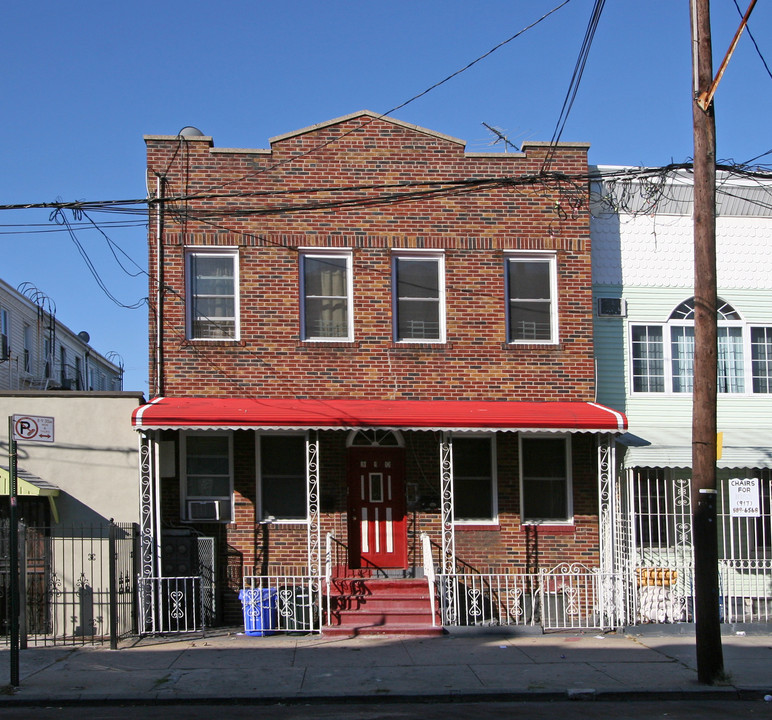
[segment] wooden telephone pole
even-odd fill
[[[692,523],[695,571],[694,585],[697,665],[699,682],[712,684],[723,676],[723,655],[721,642],[718,567],[717,481],[716,475],[717,445],[717,298],[716,259],[716,136],[713,97],[757,0],[751,1],[715,78],[712,73],[712,51],[709,0],[691,0],[691,27],[693,56],[694,200],[695,341],[692,438]]]
[[[717,454],[717,317],[716,240],[716,141],[714,108],[711,101],[704,109],[698,101],[713,82],[709,0],[691,0],[691,23],[694,81],[693,112],[694,142],[694,213],[695,337],[692,442],[692,520],[695,574],[694,583],[696,649],[698,678],[701,683],[712,684],[723,675],[723,657],[720,629],[718,571],[717,490],[716,466]]]

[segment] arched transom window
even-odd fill
[[[691,393],[693,389],[694,361],[694,318],[695,304],[693,297],[679,304],[670,315],[666,324],[631,324],[631,384],[634,393]],[[724,393],[772,393],[772,327],[755,326],[747,324],[731,304],[719,298],[717,315],[718,329],[718,391]]]

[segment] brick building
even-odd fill
[[[462,565],[477,572],[533,572],[568,561],[603,566],[604,542],[598,531],[604,484],[613,480],[613,435],[626,429],[623,415],[595,403],[590,235],[586,184],[568,179],[587,176],[587,145],[528,143],[518,154],[466,153],[463,141],[365,111],[273,138],[269,150],[220,149],[192,127],[175,136],[147,136],[148,182],[157,189],[149,226],[151,401],[135,413],[134,426],[142,432],[146,574],[181,575],[189,569],[174,550],[182,536],[211,539],[217,617],[231,622],[240,610],[236,598],[245,577],[287,574],[322,576],[325,556],[336,575],[422,576],[427,546],[446,573]]]

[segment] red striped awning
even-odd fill
[[[158,397],[134,410],[132,421],[136,430],[175,429],[203,430],[242,429],[271,430],[342,430],[372,428],[399,430],[596,432],[624,432],[628,426],[624,414],[599,404],[588,402],[450,401],[397,400],[216,398],[212,397]]]

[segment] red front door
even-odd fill
[[[375,448],[349,448],[349,563],[352,568],[374,566],[382,568],[407,568],[407,540],[406,503],[404,481],[404,450],[400,448]]]

